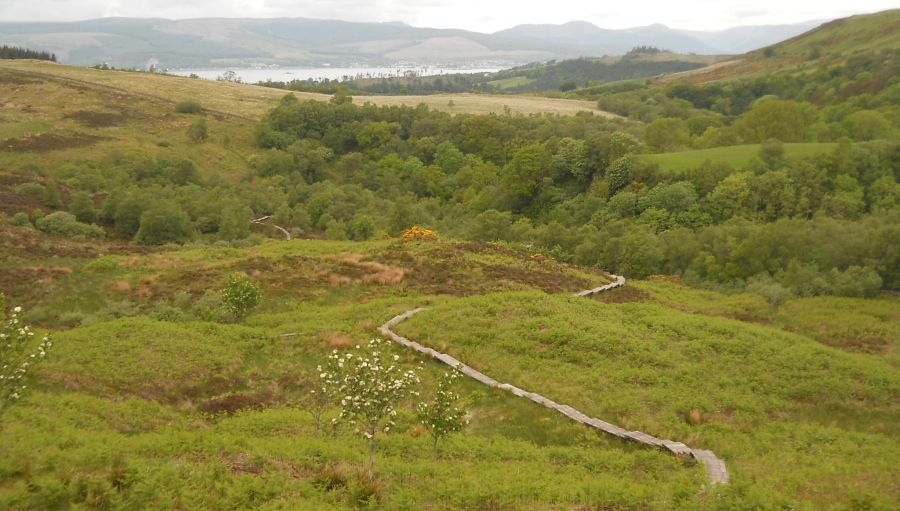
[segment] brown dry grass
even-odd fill
[[[125,122],[126,116],[120,113],[101,112],[81,110],[65,115],[64,118],[75,120],[85,126],[92,128],[110,127],[119,125]]]
[[[129,282],[123,280],[119,280],[114,283],[112,287],[114,291],[123,294],[127,294],[131,292],[131,286]]]
[[[377,283],[383,285],[395,285],[401,283],[409,270],[403,268],[391,267],[375,262],[368,262],[361,265],[373,273],[362,278],[363,283]]]
[[[353,347],[353,342],[351,338],[345,334],[334,332],[329,332],[321,334],[321,338],[330,349],[343,349]]]
[[[350,284],[351,280],[350,278],[345,276],[332,273],[328,275],[328,282],[331,287],[342,287],[346,285]]]
[[[194,79],[167,75],[118,71],[106,71],[62,65],[45,62],[20,60],[3,62],[2,67],[35,73],[41,73],[110,87],[151,98],[175,101],[200,98],[206,108],[239,116],[256,119],[261,118],[287,91],[252,85]],[[595,103],[590,101],[548,98],[533,96],[467,94],[442,94],[427,96],[354,96],[354,104],[361,104],[368,102],[380,106],[415,105],[424,104],[433,109],[453,113],[486,114],[548,114],[571,115],[585,111],[609,117],[619,117],[614,114],[598,110]],[[329,101],[332,96],[325,94],[293,92],[301,100]]]
[[[352,276],[331,274],[328,278],[332,285],[344,285],[351,282],[370,284],[393,285],[400,284],[411,270],[404,268],[391,266],[374,261],[364,261],[366,256],[358,254],[345,254],[338,256],[327,256],[323,259],[336,262],[352,271]]]
[[[57,150],[61,150],[84,147],[92,145],[105,139],[102,137],[80,133],[76,133],[69,135],[63,135],[52,133],[40,133],[38,134],[32,134],[17,138],[0,141],[0,149],[15,152],[29,152],[42,153]]]

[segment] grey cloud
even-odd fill
[[[718,0],[684,0],[678,3],[667,0],[633,0],[627,3],[605,4],[590,0],[557,0],[542,3],[519,0],[0,0],[0,21],[73,21],[110,16],[183,18],[202,17],[299,17],[341,19],[351,21],[401,21],[418,26],[451,27],[491,31],[522,23],[560,23],[573,20],[590,21],[606,28],[615,28],[660,23],[679,28],[716,29],[734,25],[753,23],[786,23],[846,15],[852,12],[870,12],[894,7],[895,0],[856,0],[850,9],[843,0],[821,0],[815,3],[768,0],[725,2]]]

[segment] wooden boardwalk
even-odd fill
[[[426,309],[417,308],[394,317],[379,328],[379,332],[386,338],[434,358],[486,385],[510,392],[517,396],[529,399],[539,404],[563,414],[571,419],[616,437],[661,449],[677,456],[696,459],[705,465],[709,482],[713,484],[723,484],[729,482],[729,475],[725,463],[709,450],[692,449],[683,443],[667,439],[660,439],[640,431],[630,431],[599,419],[591,417],[568,405],[557,403],[539,394],[527,391],[508,383],[502,383],[478,371],[447,354],[442,353],[392,332],[392,328],[399,323]],[[578,297],[586,297],[611,290],[625,285],[625,277],[614,276],[613,282],[600,287],[576,293]]]

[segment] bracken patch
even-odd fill
[[[69,135],[62,135],[51,133],[42,133],[11,139],[6,139],[0,143],[0,150],[5,150],[15,152],[34,152],[41,153],[45,152],[90,146],[102,140],[106,140],[108,137],[103,137],[80,133]]]
[[[97,128],[117,126],[123,124],[126,120],[125,115],[118,113],[89,111],[78,111],[67,115],[63,118],[74,120],[87,127],[93,128]]]

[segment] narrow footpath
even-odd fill
[[[705,465],[709,482],[714,485],[728,483],[729,475],[725,463],[710,450],[692,449],[683,443],[667,439],[660,439],[640,431],[630,431],[599,419],[590,417],[573,407],[555,402],[539,394],[527,391],[508,383],[502,383],[478,371],[447,354],[441,353],[395,333],[391,329],[399,323],[426,309],[417,308],[394,317],[379,328],[379,333],[393,341],[420,352],[440,361],[470,377],[488,386],[508,391],[517,396],[526,398],[546,407],[554,410],[576,421],[614,436],[664,450],[677,456],[696,459]],[[614,289],[625,285],[625,278],[621,276],[613,276],[613,283],[576,293],[577,297],[587,297]]]

